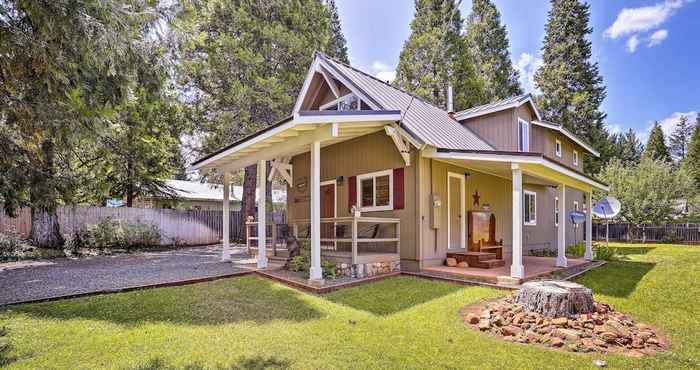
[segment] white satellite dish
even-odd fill
[[[609,220],[613,218],[618,215],[621,209],[621,204],[619,200],[611,196],[606,196],[600,200],[593,206],[592,210],[592,214],[598,217],[606,219],[606,246],[608,245],[609,239]]]

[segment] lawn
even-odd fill
[[[3,355],[8,368],[44,369],[55,368],[179,369],[314,368],[437,368],[592,369],[594,359],[604,358],[611,369],[632,368],[700,368],[700,247],[669,245],[619,246],[624,258],[587,274],[578,280],[595,290],[597,299],[603,300],[645,322],[655,325],[671,338],[672,352],[649,358],[636,359],[613,355],[574,354],[504,342],[473,331],[462,324],[458,311],[463,305],[503,295],[507,292],[487,288],[462,286],[410,277],[398,277],[321,296],[306,294],[259,277],[249,276],[187,286],[140,291],[12,307],[0,312],[0,326],[6,327],[11,350]]]

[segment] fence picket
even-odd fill
[[[678,242],[692,244],[700,244],[700,224],[695,223],[656,225],[634,225],[626,223],[609,224],[609,240],[614,241],[637,242]],[[606,236],[606,225],[603,223],[593,223],[593,235],[595,240],[605,240]]]

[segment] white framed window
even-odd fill
[[[559,226],[559,216],[560,218],[559,209],[559,198],[557,197],[555,197],[554,212],[554,220],[555,226]]]
[[[579,159],[578,151],[574,150],[573,153],[573,165],[578,167]]]
[[[393,170],[387,170],[370,173],[357,176],[358,201],[361,211],[370,211],[393,210]]]
[[[356,110],[361,110],[361,99],[354,94],[350,93],[334,100],[324,104],[319,107],[319,110],[323,111],[324,110],[347,111]]]
[[[574,201],[573,203],[574,209],[574,211],[579,211],[579,203],[578,201]]]
[[[561,158],[562,156],[562,146],[561,141],[557,139],[555,143],[555,154],[556,156]]]
[[[518,150],[522,152],[529,152],[529,122],[519,118],[518,121]]]
[[[524,219],[524,225],[532,226],[536,225],[536,193],[531,191],[525,190],[524,193],[524,213],[523,211]]]

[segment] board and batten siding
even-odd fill
[[[498,150],[505,151],[518,151],[518,143],[516,119],[514,119],[514,114],[512,109],[493,113],[462,121],[462,124],[465,125],[485,141]]]
[[[401,259],[416,260],[416,203],[414,198],[416,186],[415,163],[416,152],[412,153],[412,166],[406,166],[394,143],[383,130],[371,134],[322,148],[320,154],[320,178],[321,182],[337,179],[342,176],[342,183],[337,183],[336,194],[336,213],[338,217],[344,217],[351,216],[349,204],[349,182],[351,177],[374,172],[399,168],[404,168],[404,208],[399,210],[379,211],[363,211],[362,216],[374,217],[399,218],[401,223],[400,250]],[[309,189],[310,181],[310,153],[306,152],[292,158],[294,186],[287,187],[287,207],[290,223],[296,220],[310,218],[310,193]],[[297,185],[307,183],[301,189]]]

